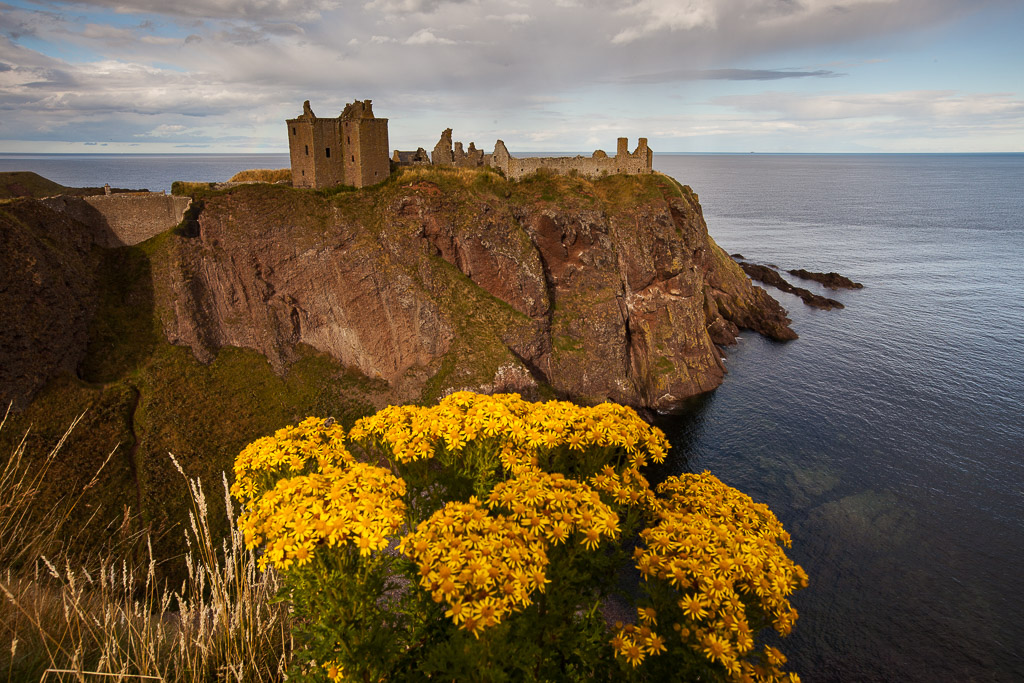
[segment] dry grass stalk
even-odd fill
[[[245,549],[241,534],[237,529],[226,477],[222,476],[230,536],[216,540],[210,530],[207,501],[199,479],[189,479],[175,460],[191,499],[192,509],[186,534],[189,550],[186,556],[187,575],[181,586],[173,590],[156,579],[156,562],[147,536],[143,564],[128,559],[135,553],[111,551],[103,557],[85,560],[68,556],[66,534],[76,500],[63,502],[41,516],[30,515],[48,466],[65,442],[61,440],[37,471],[30,472],[24,460],[24,439],[11,455],[0,474],[0,542],[5,562],[0,581],[0,637],[11,637],[10,651],[0,651],[0,676],[5,669],[9,680],[41,680],[49,671],[63,680],[159,680],[171,682],[281,680],[289,665],[292,648],[287,604],[274,601],[280,585],[274,572],[258,572],[255,554]],[[43,520],[52,526],[38,527],[34,520]]]

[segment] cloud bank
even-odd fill
[[[799,126],[808,121],[890,120],[894,122],[926,119],[942,130],[974,123],[983,128],[1020,120],[1020,90],[986,94],[886,86],[846,96],[831,93],[869,66],[832,66],[826,57],[836,50],[874,44],[879,54],[911,35],[1013,3],[994,0],[649,0],[574,2],[570,0],[366,0],[357,3],[338,0],[89,0],[0,3],[0,140],[209,144],[241,149],[282,149],[281,120],[296,114],[305,98],[326,116],[354,98],[373,98],[378,115],[391,116],[393,145],[428,145],[446,125],[464,126],[488,146],[498,134],[527,146],[564,139],[563,148],[580,149],[602,135],[605,146],[618,129],[663,130],[665,140],[693,138],[686,130],[734,130],[726,121],[747,118],[751,132],[771,118]],[[790,82],[821,91],[770,94],[755,89],[765,82]]]

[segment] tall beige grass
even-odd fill
[[[290,183],[292,179],[291,168],[283,169],[252,169],[241,171],[232,176],[229,182],[253,182],[276,183]]]
[[[66,441],[67,435],[38,466],[26,460],[24,438],[5,463],[0,480],[0,560],[4,561],[0,575],[0,643],[10,642],[0,647],[0,679],[31,681],[155,680],[168,681],[252,681],[281,680],[290,663],[292,646],[287,602],[274,601],[280,585],[274,572],[259,572],[254,553],[245,549],[224,475],[222,479],[230,536],[221,540],[212,536],[206,495],[199,479],[190,479],[174,460],[182,479],[182,493],[190,497],[192,509],[184,529],[189,549],[185,559],[188,574],[179,587],[159,583],[151,543],[145,533],[127,534],[128,541],[110,546],[98,557],[71,553],[67,535],[72,528],[76,499],[59,501],[42,514],[32,509],[42,498],[46,470]],[[126,552],[134,544],[142,553]]]

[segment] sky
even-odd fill
[[[454,138],[490,151],[499,137],[512,152],[615,150],[615,138],[646,136],[654,152],[1024,152],[1024,0],[240,0],[0,0],[0,153],[96,152],[183,153],[287,152],[286,119],[299,115],[307,98],[318,117],[337,116],[348,101],[372,98],[375,115],[388,118],[391,149],[433,148],[444,128],[454,128]]]

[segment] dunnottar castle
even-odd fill
[[[501,139],[496,141],[493,152],[488,154],[471,142],[466,149],[461,142],[452,142],[452,129],[446,129],[430,154],[423,147],[413,151],[395,151],[389,155],[387,119],[374,117],[370,99],[347,104],[338,118],[319,118],[313,112],[308,101],[304,102],[302,115],[287,121],[293,187],[322,188],[343,185],[362,187],[380,182],[388,177],[393,167],[424,165],[467,167],[489,167],[499,170],[509,179],[517,179],[542,169],[563,174],[574,171],[587,177],[608,174],[648,174],[652,172],[653,153],[647,145],[647,138],[639,138],[637,149],[630,153],[627,138],[618,138],[616,153],[613,157],[598,149],[589,157],[512,157]]]

